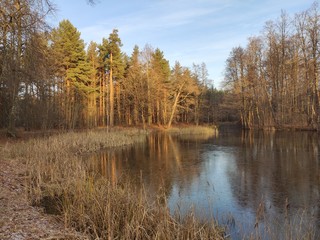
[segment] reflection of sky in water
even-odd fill
[[[287,227],[286,222],[290,221],[293,236],[297,236],[302,227],[302,233],[309,231],[308,227],[313,227],[314,223],[309,224],[311,218],[320,220],[320,196],[319,143],[317,138],[310,133],[292,133],[282,132],[275,134],[268,134],[260,131],[258,135],[249,134],[221,136],[207,140],[191,139],[180,139],[165,135],[154,135],[149,137],[146,143],[134,146],[117,151],[107,151],[91,162],[105,176],[121,175],[120,172],[126,172],[131,179],[141,178],[148,192],[155,195],[158,190],[163,187],[168,198],[168,203],[172,212],[179,207],[182,215],[188,211],[194,206],[197,217],[208,221],[214,217],[221,223],[228,224],[232,239],[237,239],[244,235],[259,232],[261,239],[270,239],[261,235],[264,227],[268,227],[273,239],[282,239]],[[259,219],[258,227],[254,228],[256,220],[258,209],[263,209],[263,218]],[[284,209],[287,198],[290,203],[287,220]]]
[[[234,226],[235,223],[246,222],[246,225],[254,225],[255,217],[254,213],[250,212],[250,209],[245,209],[239,206],[232,193],[232,187],[229,181],[229,174],[238,170],[235,164],[236,159],[233,153],[236,149],[223,147],[214,147],[217,149],[204,152],[201,157],[203,161],[201,171],[198,177],[194,178],[191,185],[185,187],[178,181],[174,183],[171,193],[168,199],[169,206],[173,213],[178,205],[183,215],[194,206],[197,216],[203,219],[211,219],[214,217],[221,223],[229,225],[233,238],[235,238],[237,234],[232,231],[239,231],[240,228],[244,228],[244,226]],[[247,231],[249,226],[246,226]]]

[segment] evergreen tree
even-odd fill
[[[128,123],[131,124],[132,122],[136,125],[142,121],[143,124],[145,124],[145,119],[147,103],[147,87],[145,77],[143,70],[142,65],[139,59],[140,52],[138,46],[135,46],[132,54],[128,64],[128,70],[127,68],[126,78],[123,85],[125,95],[127,100],[126,110],[130,109],[129,113],[127,113],[128,119]]]
[[[55,56],[56,76],[60,81],[61,85],[61,91],[64,97],[61,106],[63,109],[65,117],[65,126],[68,128],[82,127],[85,122],[83,108],[88,108],[87,103],[85,100],[89,92],[93,90],[90,78],[90,67],[86,59],[85,46],[83,41],[80,37],[80,32],[67,20],[60,21],[59,28],[52,30],[52,54]]]
[[[101,124],[105,126],[105,117],[107,114],[108,125],[113,126],[115,122],[114,120],[115,114],[115,95],[117,102],[118,114],[120,111],[120,104],[121,88],[120,90],[121,82],[124,77],[125,67],[124,56],[121,51],[122,44],[118,34],[118,30],[114,29],[112,33],[110,34],[108,39],[102,38],[102,44],[99,45],[99,55],[100,65],[99,69],[100,85],[100,112]],[[106,88],[107,84],[107,76],[108,78],[108,92]],[[121,122],[120,116],[118,119],[119,123]]]
[[[115,93],[115,88],[114,83],[118,84],[117,85],[117,95],[116,93],[118,104],[118,112],[120,111],[119,106],[120,108],[120,95],[121,95],[120,91],[121,81],[123,80],[124,74],[125,65],[123,59],[123,55],[120,48],[122,45],[121,40],[119,37],[117,29],[114,29],[112,33],[109,36],[108,40],[109,43],[107,48],[108,54],[107,62],[109,71],[109,102],[110,106],[109,119],[109,125],[112,126],[114,125]],[[118,119],[120,123],[122,119]]]
[[[87,50],[87,62],[89,63],[90,67],[90,84],[91,82],[90,88],[91,86],[90,92],[89,92],[87,97],[88,101],[88,109],[87,114],[88,124],[86,124],[90,127],[96,127],[98,124],[98,113],[97,102],[99,91],[99,77],[98,73],[99,67],[98,48],[98,44],[94,42],[90,42],[90,43]]]
[[[151,76],[153,84],[154,90],[152,94],[154,97],[153,101],[154,105],[153,109],[155,109],[153,118],[155,123],[160,124],[164,124],[167,122],[168,114],[167,97],[168,99],[168,84],[170,73],[170,66],[168,60],[165,59],[162,51],[157,48],[154,52],[151,57]]]

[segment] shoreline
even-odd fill
[[[65,239],[82,240],[89,239],[85,235],[74,230],[75,229],[66,228],[59,217],[52,215],[45,214],[43,208],[32,206],[27,196],[26,177],[26,164],[18,159],[6,159],[2,156],[0,156],[0,239],[6,240],[13,239]]]
[[[20,189],[23,194],[15,194],[1,188],[1,192],[7,192],[8,199],[1,196],[1,205],[7,204],[6,210],[1,215],[0,238],[5,240],[14,239],[18,236],[22,239],[84,239],[114,237],[125,239],[139,239],[152,238],[158,236],[167,236],[173,239],[184,239],[188,238],[197,239],[223,239],[223,229],[214,222],[207,225],[194,219],[192,213],[180,222],[169,214],[168,208],[160,202],[147,203],[145,193],[133,191],[130,181],[114,184],[102,179],[96,179],[90,173],[86,172],[86,166],[76,157],[84,153],[106,148],[113,148],[124,145],[129,145],[145,139],[146,130],[127,129],[118,131],[108,131],[73,132],[54,135],[41,138],[21,138],[15,141],[11,139],[0,142],[0,153],[1,183],[11,179]],[[61,205],[63,210],[60,215],[56,216],[45,214],[40,202],[46,196],[57,201],[57,204],[67,204]],[[12,221],[7,221],[4,216],[15,216]],[[110,207],[102,210],[97,202]],[[80,233],[65,227],[75,227]],[[14,198],[18,200],[16,204],[10,205]],[[35,203],[38,207],[31,206],[31,202]],[[19,179],[20,175],[23,180],[23,185]],[[11,226],[16,226],[13,231]],[[27,221],[21,220],[19,216]]]

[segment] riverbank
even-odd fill
[[[82,233],[80,233],[71,228],[65,227],[62,221],[57,216],[45,214],[41,207],[32,206],[27,195],[26,184],[27,186],[26,178],[27,166],[19,159],[4,159],[2,154],[0,157],[0,239],[4,240],[19,239],[81,239],[89,239]]]
[[[103,130],[75,133],[64,133],[42,138],[32,138],[28,140],[15,143],[9,142],[3,145],[1,149],[1,163],[10,166],[10,162],[21,165],[14,165],[3,172],[3,179],[7,178],[6,174],[13,174],[14,178],[22,174],[24,183],[21,187],[25,200],[36,206],[35,211],[39,211],[39,207],[45,202],[54,207],[55,216],[66,229],[73,228],[92,239],[98,238],[105,239],[109,238],[132,239],[223,239],[223,231],[215,222],[205,223],[197,221],[192,212],[182,219],[178,213],[174,216],[170,215],[164,196],[158,196],[154,202],[148,201],[147,194],[143,189],[136,189],[124,175],[118,182],[111,182],[98,176],[94,173],[89,171],[85,161],[81,161],[78,156],[91,151],[96,151],[103,148],[112,148],[136,143],[145,140],[146,131],[134,129],[124,129],[120,131]],[[2,225],[1,233],[8,230],[7,225]],[[36,223],[31,229],[37,229],[40,224]],[[19,169],[21,173],[13,173],[14,169]],[[5,218],[1,216],[1,221],[5,222]],[[15,198],[14,194],[8,198]],[[45,214],[43,216],[53,217]],[[9,237],[3,239],[13,239]]]

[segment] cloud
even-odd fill
[[[88,32],[89,34],[89,30],[96,31],[96,29],[113,28],[118,28],[124,35],[129,34],[136,32],[152,32],[162,30],[167,30],[171,28],[180,27],[184,25],[187,25],[193,22],[197,19],[203,17],[218,10],[216,9],[197,8],[189,9],[185,8],[175,9],[160,9],[148,8],[145,10],[141,10],[133,12],[126,13],[119,16],[108,16],[108,18],[96,22],[92,22],[92,25],[86,27],[81,29]]]
[[[240,45],[245,47],[248,37],[260,35],[267,20],[276,20],[280,15],[282,9],[294,14],[310,7],[314,0],[285,0],[281,1],[275,0],[260,1],[256,0],[131,0],[121,0],[113,2],[103,1],[89,11],[98,11],[93,15],[88,16],[84,14],[75,16],[72,22],[81,20],[78,28],[86,42],[93,40],[99,43],[103,37],[107,38],[114,28],[118,28],[120,37],[124,45],[123,50],[129,55],[136,44],[142,49],[145,44],[160,48],[166,57],[172,65],[177,59],[182,65],[190,66],[194,63],[206,62],[211,79],[212,78],[221,80],[225,62],[232,48]]]

